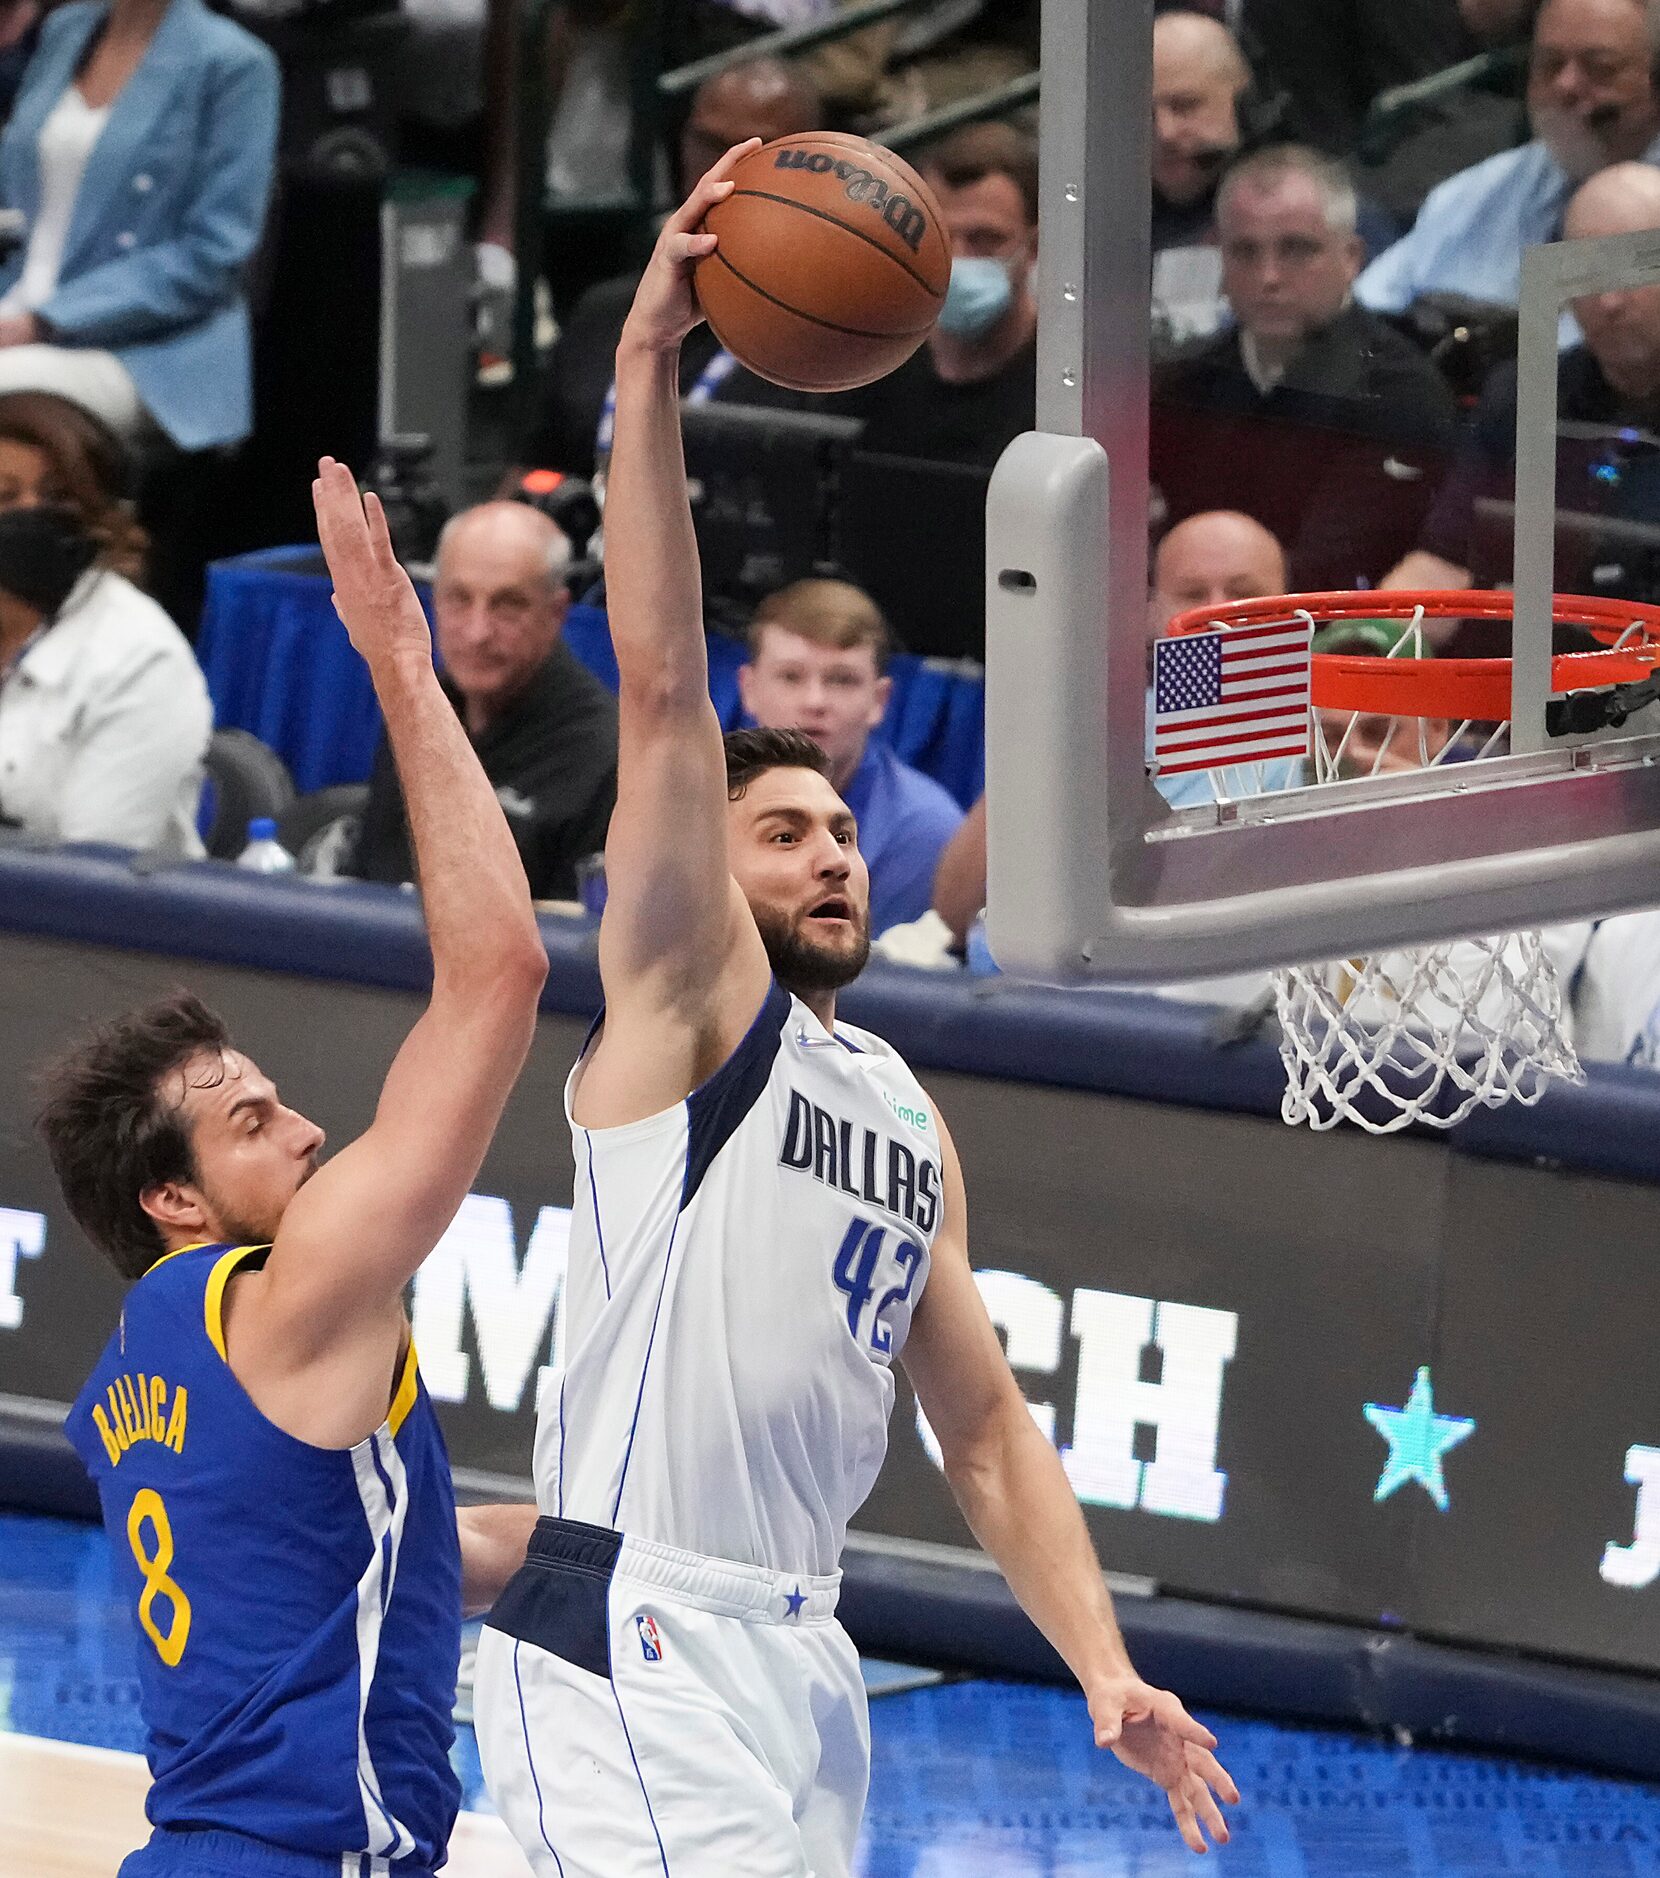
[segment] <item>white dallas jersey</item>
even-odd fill
[[[591,1130],[571,1121],[576,1170],[569,1264],[562,1307],[562,1360],[542,1384],[534,1470],[540,1510],[708,1556],[812,1575],[836,1570],[849,1519],[870,1492],[884,1457],[895,1384],[891,1372],[924,1286],[944,1200],[939,1139],[928,1100],[899,1055],[877,1037],[841,1024],[832,1036],[801,1001],[774,985],[742,1044],[716,1074],[676,1107],[627,1125]],[[569,1120],[575,1069],[564,1098]]]

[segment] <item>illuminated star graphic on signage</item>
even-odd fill
[[[1375,1503],[1384,1500],[1409,1481],[1418,1480],[1442,1512],[1449,1506],[1442,1466],[1443,1455],[1475,1431],[1475,1420],[1435,1414],[1429,1367],[1419,1367],[1414,1385],[1404,1409],[1368,1403],[1363,1407],[1367,1419],[1389,1444],[1389,1456],[1374,1493]]]

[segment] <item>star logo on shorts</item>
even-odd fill
[[[795,1585],[790,1594],[786,1595],[785,1602],[788,1609],[788,1615],[791,1620],[797,1619],[803,1606],[807,1601],[806,1596],[800,1592],[799,1585]]]

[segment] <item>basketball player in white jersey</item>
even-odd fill
[[[822,752],[798,732],[749,732],[724,741],[709,699],[697,564],[678,425],[677,348],[699,318],[689,264],[715,245],[698,227],[741,148],[714,168],[663,231],[620,342],[606,530],[610,619],[621,679],[618,797],[607,849],[608,900],[599,939],[606,1012],[566,1087],[578,1178],[559,1349],[540,1402],[534,1470],[541,1517],[490,1613],[479,1650],[476,1695],[480,1749],[495,1802],[541,1878],[846,1878],[867,1788],[869,1732],[857,1654],[834,1618],[843,1538],[883,1459],[899,1355],[940,1443],[947,1476],[971,1526],[1086,1691],[1097,1742],[1161,1786],[1190,1848],[1228,1838],[1216,1798],[1238,1800],[1207,1730],[1133,1671],[1073,1491],[1015,1384],[970,1272],[962,1173],[937,1109],[891,1047],[835,1019],[836,990],[858,975],[868,953],[868,882],[851,815],[827,782]],[[469,1589],[478,1597],[526,1535],[504,1508],[479,1515],[468,1535]]]

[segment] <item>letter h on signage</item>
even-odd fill
[[[1079,1346],[1077,1391],[1072,1444],[1061,1457],[1080,1501],[1208,1521],[1222,1516],[1227,1475],[1215,1468],[1224,1372],[1236,1349],[1237,1316],[1230,1312],[1083,1289],[1074,1296],[1070,1326]],[[1145,1462],[1135,1459],[1136,1425],[1155,1430],[1155,1459]],[[1160,1381],[1141,1379],[1142,1352],[1151,1343],[1163,1356]]]
[[[1238,1318],[1233,1312],[1084,1289],[1072,1299],[1070,1330],[1079,1347],[1071,1445],[1058,1443],[1056,1405],[1040,1398],[1027,1402],[1036,1424],[1059,1449],[1068,1478],[1082,1503],[1209,1521],[1222,1517],[1227,1476],[1216,1467],[1224,1372],[1236,1349]],[[982,1271],[974,1275],[989,1314],[1004,1335],[1008,1361],[1015,1372],[1052,1375],[1060,1368],[1066,1313],[1062,1297],[1035,1279],[1010,1271]],[[1151,1428],[1156,1444],[1153,1460],[1139,1460],[1135,1453],[1137,1427]],[[1152,1345],[1163,1361],[1158,1382],[1142,1379],[1143,1355]],[[919,1413],[919,1429],[925,1448],[937,1465],[941,1455],[931,1430]]]

